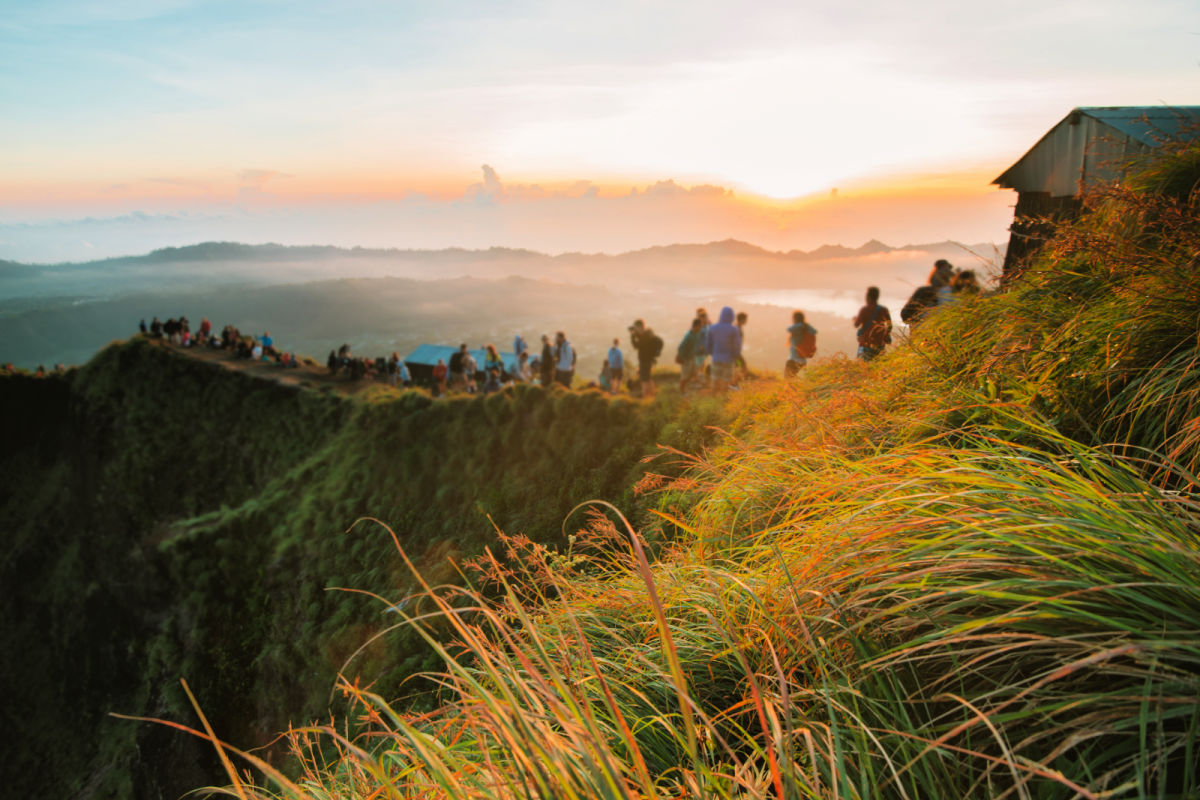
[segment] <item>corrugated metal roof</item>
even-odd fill
[[[455,346],[428,344],[421,344],[407,356],[403,360],[406,365],[436,366],[439,357],[449,366],[450,356],[460,348]],[[512,352],[503,352],[498,350],[499,354],[507,372],[514,372],[519,364],[516,357]],[[476,361],[479,368],[482,369],[486,356],[486,351],[482,348],[468,349]]]
[[[1200,106],[1173,107],[1157,106],[1153,107],[1081,107],[1073,110],[1049,131],[1013,165],[994,180],[993,184],[1023,192],[1047,192],[1053,197],[1075,196],[1081,191],[1119,178],[1121,168],[1131,159],[1156,147],[1167,140],[1200,136]]]
[[[1164,140],[1177,139],[1184,135],[1188,138],[1195,138],[1200,130],[1200,106],[1176,107],[1153,106],[1149,107],[1082,107],[1078,109],[1082,114],[1099,120],[1127,136],[1151,147],[1159,146]]]

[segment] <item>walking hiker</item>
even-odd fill
[[[857,357],[864,361],[869,361],[878,356],[891,341],[892,322],[889,311],[886,306],[878,304],[880,291],[878,287],[873,286],[866,289],[866,304],[859,311],[854,321],[857,333],[858,349]]]
[[[637,319],[630,327],[631,343],[638,355],[638,366],[639,388],[642,397],[653,397],[655,393],[655,387],[651,374],[654,363],[661,354],[664,342],[641,319]]]
[[[793,324],[787,328],[789,336],[789,359],[785,366],[785,376],[793,377],[807,364],[807,360],[816,354],[816,329],[806,322],[805,314],[798,310],[793,312]]]

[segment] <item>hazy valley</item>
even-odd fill
[[[506,350],[517,331],[534,344],[542,334],[565,330],[585,360],[580,373],[590,378],[613,336],[626,339],[626,329],[634,318],[643,318],[671,344],[680,339],[698,305],[715,314],[725,304],[750,313],[746,355],[753,368],[779,370],[786,358],[785,330],[794,307],[803,310],[820,333],[820,357],[855,351],[851,319],[868,284],[881,286],[884,304],[896,309],[927,276],[931,261],[942,257],[986,275],[998,253],[991,245],[963,246],[951,243],[891,248],[874,241],[857,249],[830,246],[810,252],[772,252],[736,241],[699,245],[674,245],[612,256],[576,254],[550,256],[523,250],[394,251],[211,244],[159,251],[144,256],[67,265],[0,264],[0,361],[27,368],[82,363],[109,341],[130,336],[141,318],[186,316],[195,324],[205,315],[219,328],[228,322],[251,334],[269,330],[282,347],[319,359],[344,342],[363,355],[405,354],[421,343],[493,343]]]

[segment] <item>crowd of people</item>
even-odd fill
[[[142,335],[157,339],[165,339],[171,344],[185,348],[198,347],[228,351],[238,358],[256,361],[272,362],[282,367],[294,368],[300,366],[300,359],[293,353],[284,351],[276,347],[269,331],[265,331],[261,336],[245,336],[234,325],[226,325],[219,334],[215,333],[211,323],[206,317],[202,317],[200,324],[194,333],[191,329],[190,322],[185,316],[170,318],[164,323],[155,315],[149,325],[142,319],[139,324],[139,330]]]
[[[939,259],[934,265],[926,284],[916,289],[901,311],[901,320],[911,327],[916,325],[932,310],[940,306],[948,304],[963,296],[976,295],[980,294],[980,286],[974,271],[957,269],[947,260]]]
[[[579,354],[562,330],[553,336],[542,334],[540,351],[533,351],[519,333],[513,339],[513,361],[505,362],[494,344],[484,345],[482,365],[464,342],[448,359],[438,359],[428,383],[435,396],[456,392],[489,394],[516,383],[558,384],[570,388],[575,382]],[[743,351],[748,315],[724,306],[714,324],[704,307],[699,308],[676,346],[674,360],[679,366],[679,391],[736,389],[749,374]],[[624,390],[648,398],[656,393],[652,370],[662,357],[665,341],[643,320],[637,318],[628,328],[629,356],[622,349],[621,338],[613,338],[597,377],[583,386],[614,394]],[[142,319],[139,330],[146,336],[165,339],[180,347],[200,346],[229,351],[239,358],[272,362],[284,367],[299,367],[300,361],[294,354],[277,349],[269,332],[248,337],[229,324],[217,335],[206,317],[193,334],[186,316],[161,321],[155,316],[149,325]],[[957,270],[943,258],[935,263],[927,284],[917,289],[901,311],[901,320],[913,327],[935,307],[981,290],[972,270]],[[416,382],[398,352],[373,358],[354,356],[348,343],[329,353],[326,364],[331,376],[343,376],[350,380],[383,380],[396,387],[410,387]],[[854,319],[858,358],[867,362],[879,356],[892,341],[893,322],[888,308],[880,303],[880,288],[872,286],[866,290],[865,302]],[[817,354],[817,330],[798,309],[787,329],[788,356],[783,374],[794,377]]]

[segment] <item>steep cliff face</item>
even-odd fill
[[[139,737],[154,752],[154,743],[106,715],[110,711],[157,713],[164,709],[150,683],[151,644],[172,621],[183,588],[160,549],[174,523],[203,511],[243,503],[259,493],[275,477],[337,432],[347,414],[346,402],[255,380],[180,357],[142,341],[104,351],[89,365],[66,376],[43,379],[13,376],[1,379],[0,409],[12,432],[0,464],[0,481],[6,487],[0,507],[0,522],[6,539],[0,579],[5,588],[0,670],[6,679],[5,728],[12,739],[4,749],[4,779],[20,797],[46,792],[46,779],[60,779],[62,792],[128,796],[134,792]],[[174,761],[180,776],[202,777],[204,769],[190,770],[194,756]]]
[[[651,405],[534,387],[490,397],[434,401],[416,392],[373,391],[357,399],[259,380],[188,358],[146,340],[112,346],[80,370],[43,380],[13,375],[0,379],[0,413],[14,424],[0,460],[0,527],[6,540],[0,571],[6,624],[0,634],[0,672],[5,678],[3,779],[17,796],[51,793],[100,797],[169,797],[220,778],[207,747],[185,736],[107,717],[108,711],[193,721],[177,679],[186,677],[221,736],[241,745],[261,745],[289,723],[327,716],[334,677],[342,670],[393,696],[421,691],[404,678],[434,663],[417,638],[397,631],[354,653],[396,619],[374,598],[330,588],[364,589],[398,601],[412,586],[384,529],[370,522],[346,531],[359,517],[373,516],[393,527],[405,549],[434,579],[457,580],[450,559],[478,553],[496,538],[491,523],[551,543],[561,536],[563,519],[578,502],[603,497],[636,514],[639,505],[630,488],[646,468],[640,460],[659,443],[697,448],[720,415],[719,405]]]

